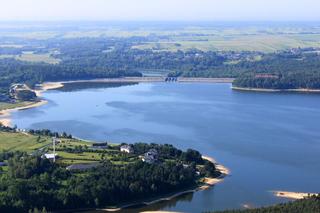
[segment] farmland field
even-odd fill
[[[199,49],[203,51],[251,51],[272,52],[285,49],[301,47],[301,48],[310,47],[320,47],[320,33],[315,35],[293,35],[295,36],[287,35],[237,35],[215,36],[199,36],[198,40],[193,40],[186,38],[181,38],[177,37],[172,41],[151,42],[137,45],[132,48],[145,49],[165,50],[169,51],[186,50],[195,48]]]
[[[53,23],[49,23],[27,31],[23,24],[17,26],[17,31],[13,30],[7,30],[6,25],[0,25],[0,30],[2,35],[10,38],[46,40],[55,39],[72,39],[83,38],[87,39],[94,38],[123,38],[123,39],[135,37],[150,38],[149,42],[138,42],[132,48],[146,49],[150,48],[159,51],[167,50],[171,51],[184,50],[195,48],[205,51],[253,51],[272,52],[289,48],[308,47],[320,47],[320,26],[316,23],[277,23],[247,23],[246,25],[239,23],[221,23],[217,22],[209,23],[178,23],[170,24],[161,22],[152,24],[148,23],[124,23],[117,25],[110,22],[96,24],[91,22],[80,25],[78,29],[68,28],[69,24],[65,22],[63,32]],[[40,54],[22,54],[18,59],[34,62],[40,61],[48,63],[59,63],[59,61],[46,53]],[[27,44],[21,43],[10,43],[1,43],[0,47],[5,47],[22,48]]]

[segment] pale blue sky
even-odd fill
[[[320,21],[320,0],[0,0],[0,20],[196,20],[219,21],[290,21],[306,21],[310,20],[315,21]]]

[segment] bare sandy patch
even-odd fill
[[[300,199],[309,198],[307,197],[311,196],[317,195],[317,193],[313,193],[297,192],[281,191],[272,191],[273,194],[277,197],[293,199]]]

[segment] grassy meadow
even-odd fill
[[[106,159],[115,164],[121,164],[121,165],[136,161],[138,157],[134,156],[129,156],[125,155],[116,149],[94,150],[91,147],[92,143],[76,139],[71,139],[63,138],[60,143],[56,144],[56,152],[58,155],[57,162],[62,164],[67,165],[82,163],[89,163],[98,162],[102,159]],[[31,153],[38,151],[40,149],[42,149],[44,153],[52,153],[52,141],[50,137],[42,136],[38,136],[32,135],[25,133],[18,133],[4,132],[0,131],[0,152],[5,151],[21,151]],[[81,151],[77,152],[72,151],[78,148],[81,147]],[[67,149],[72,150],[67,152]]]
[[[0,132],[0,151],[19,151],[32,152],[51,143],[51,139],[47,137],[40,137],[39,141],[37,136],[29,135],[22,133],[16,133]]]

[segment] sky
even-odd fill
[[[320,21],[320,0],[0,0],[0,21],[15,20],[34,20],[38,21],[45,20],[105,20],[128,21],[227,21]]]

